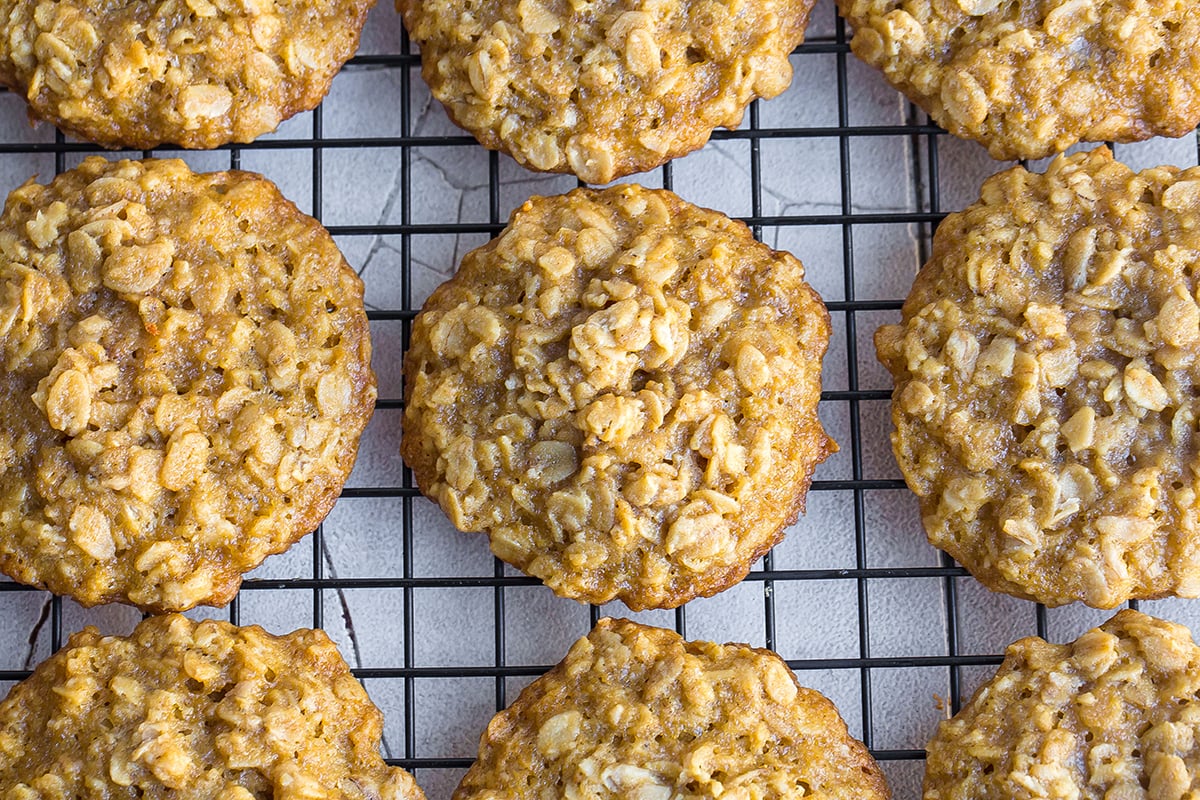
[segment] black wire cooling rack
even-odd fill
[[[768,122],[768,106],[755,102],[740,130],[715,132],[712,142],[733,144],[748,173],[749,202],[741,216],[760,239],[786,243],[806,229],[821,230],[830,243],[827,256],[841,264],[823,288],[838,338],[826,363],[842,376],[822,394],[822,418],[837,421],[842,453],[816,473],[808,517],[737,589],[742,617],[749,601],[755,619],[729,619],[727,606],[709,607],[697,632],[695,603],[653,618],[693,637],[724,625],[784,654],[805,685],[842,687],[833,700],[888,773],[897,797],[918,797],[923,749],[937,719],[958,710],[964,695],[998,664],[1006,642],[1028,633],[1062,639],[1106,615],[1073,617],[1057,627],[1044,607],[990,596],[948,558],[927,548],[914,515],[894,512],[911,499],[894,469],[873,470],[863,454],[886,446],[888,388],[871,365],[870,335],[880,322],[895,318],[909,281],[927,254],[932,231],[944,215],[949,192],[956,208],[976,196],[979,178],[999,167],[943,133],[910,105],[897,122],[857,124],[850,107],[861,82],[879,80],[850,56],[845,27],[828,2],[818,6],[808,40],[793,55],[796,93],[815,75],[836,81],[833,103],[819,122]],[[350,485],[337,505],[377,503],[371,514],[390,567],[359,566],[352,578],[340,574],[329,543],[351,533],[322,525],[276,568],[248,579],[229,609],[199,611],[238,623],[274,621],[245,609],[268,594],[288,598],[288,623],[339,628],[335,638],[389,721],[388,761],[412,770],[434,800],[446,796],[471,758],[471,747],[490,715],[515,698],[516,691],[566,652],[547,649],[532,659],[513,655],[513,611],[540,585],[493,560],[483,571],[451,561],[429,570],[415,565],[429,516],[406,468],[388,485]],[[340,244],[364,239],[389,243],[390,272],[363,275],[370,290],[373,281],[398,282],[397,300],[370,309],[377,356],[398,357],[421,299],[414,286],[414,256],[425,237],[485,238],[500,230],[513,205],[503,174],[518,171],[493,152],[486,159],[486,219],[423,219],[424,195],[414,181],[414,164],[429,151],[466,153],[479,147],[467,134],[429,135],[414,132],[414,100],[420,87],[419,61],[393,19],[386,22],[399,47],[354,57],[344,73],[385,72],[396,95],[376,99],[393,107],[399,123],[391,133],[358,134],[338,110],[338,134],[330,134],[330,101],[310,115],[312,127],[205,155],[207,168],[256,168],[258,155],[285,150],[310,171],[309,196],[292,198],[319,219],[328,218],[329,161],[359,150],[399,165],[397,192],[389,220],[328,224]],[[94,617],[61,600],[10,582],[0,582],[0,630],[30,630],[29,649],[0,662],[0,687],[28,676],[30,664],[60,647],[68,634]],[[874,177],[855,173],[856,147],[874,138],[899,144],[908,178],[906,209],[875,209],[856,202],[855,191]],[[764,176],[778,169],[827,172],[840,189],[828,207],[783,213],[765,199]],[[490,653],[483,661],[428,658],[420,653],[430,607],[451,624],[439,633],[453,639],[460,620]],[[0,159],[45,159],[59,173],[95,147],[69,142],[56,132],[52,140],[20,135],[0,143]],[[441,708],[465,680],[489,688],[454,747],[422,732],[453,721]],[[381,384],[382,447],[397,461],[400,383]],[[350,595],[363,607],[386,605],[394,641],[365,646],[373,624],[354,623]],[[898,230],[913,246],[898,257],[881,244],[863,244],[858,233]],[[843,562],[813,565],[801,557],[815,539],[838,543]],[[903,275],[887,298],[860,291],[871,271],[894,271]],[[913,619],[906,614],[918,591],[936,593],[936,616]],[[622,614],[621,606],[581,612],[573,633],[581,636],[602,614]],[[639,181],[679,189],[675,165],[669,164]],[[766,159],[767,149],[789,142],[791,157]],[[900,541],[918,556],[907,560],[890,555]],[[430,681],[452,687],[424,701]],[[842,509],[834,525],[821,515],[834,506]],[[538,602],[562,609],[572,601],[542,598]],[[811,255],[798,245],[794,252],[813,269]],[[371,25],[393,12],[382,7],[373,12]],[[463,546],[486,551],[481,536]],[[374,661],[363,657],[366,648],[385,653]],[[2,107],[5,114],[19,114],[17,102]],[[964,176],[963,163],[984,165]],[[781,608],[781,597],[804,597]],[[179,155],[166,149],[142,155]]]

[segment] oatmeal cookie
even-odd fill
[[[299,212],[268,180],[242,171],[194,175],[182,161],[111,162],[93,157],[44,186],[30,182],[9,195],[0,223],[0,416],[0,569],[20,581],[70,595],[85,605],[121,600],[152,610],[228,603],[246,572],[312,530],[329,510],[354,463],[358,439],[374,405],[375,389],[361,283],[318,222]]]
[[[260,797],[294,800],[334,796],[349,800],[423,800],[423,795],[406,771],[387,766],[379,754],[383,718],[323,631],[302,630],[277,638],[256,626],[240,628],[218,621],[194,622],[177,614],[143,620],[129,637],[102,636],[92,627],[71,637],[68,645],[38,667],[30,678],[14,687],[0,706],[0,796],[13,800],[87,797],[102,800],[173,797],[182,800],[249,800]]]
[[[415,321],[405,364],[406,404],[402,452],[423,492],[438,502],[460,530],[488,532],[495,555],[543,581],[560,595],[598,604],[618,597],[633,609],[676,606],[694,597],[711,595],[741,580],[801,511],[813,468],[835,448],[817,420],[821,361],[829,336],[829,316],[795,258],[755,242],[745,225],[687,203],[668,191],[622,186],[529,200],[497,239],[467,255],[455,276],[434,292]]]
[[[1008,800],[1012,798],[1046,798],[1050,800],[1107,800],[1137,798],[1185,800],[1195,796],[1195,777],[1200,771],[1200,740],[1194,735],[1200,726],[1200,652],[1186,628],[1127,609],[1069,644],[1055,645],[1033,636],[1011,645],[999,670],[955,717],[942,723],[927,749],[924,800]]]
[[[473,134],[487,148],[505,151],[531,170],[573,173],[589,183],[606,183],[618,177],[651,169],[703,146],[716,126],[736,128],[752,99],[775,97],[788,87],[792,76],[789,54],[802,40],[813,0],[753,0],[734,4],[708,0],[627,3],[620,0],[471,0],[468,13],[453,0],[395,0],[412,39],[420,44],[424,78],[453,121]]]
[[[1056,606],[1077,600],[1108,609],[1130,598],[1200,595],[1200,463],[1197,421],[1200,410],[1200,310],[1197,299],[1200,246],[1200,169],[1161,167],[1136,174],[1102,149],[1053,160],[1043,176],[1018,167],[988,179],[978,203],[945,219],[935,235],[932,258],[918,276],[898,324],[885,326],[876,335],[878,355],[897,380],[892,405],[894,451],[910,488],[919,496],[928,537],[991,588]]]
[[[886,79],[954,135],[982,142],[996,159],[1038,158],[1059,152],[1080,141],[1136,142],[1155,136],[1183,136],[1200,122],[1200,61],[1194,56],[1200,44],[1200,5],[1169,0],[838,0],[837,7],[855,30],[850,48],[864,61],[882,71]]]
[[[492,719],[481,739],[479,755],[454,794],[452,800],[490,800],[494,798],[585,797],[600,800],[668,800],[672,798],[713,798],[773,800],[803,796],[828,800],[886,800],[890,795],[881,771],[862,744],[851,737],[833,704],[819,693],[798,686],[795,676],[776,653],[742,645],[684,641],[677,633],[624,620],[602,619],[587,637],[577,641],[563,661],[524,690],[515,703]]]
[[[373,0],[144,0],[124,3],[99,3],[88,0],[9,0],[0,16],[0,82],[27,98],[31,117],[46,119],[70,134],[104,146],[145,149],[168,143],[190,148],[210,148],[231,142],[248,142],[275,129],[283,120],[319,104],[336,73],[357,48],[360,32]]]

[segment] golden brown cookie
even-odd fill
[[[10,195],[0,220],[0,416],[0,571],[89,605],[120,600],[148,609],[178,609],[229,602],[246,572],[312,530],[329,511],[355,460],[358,438],[374,406],[375,386],[361,284],[321,225],[290,204],[268,180],[243,172],[193,174],[182,161],[115,162],[93,157],[45,186],[30,182]]]
[[[935,234],[932,257],[918,275],[898,325],[886,325],[875,334],[879,357],[895,376],[893,445],[901,469],[920,502],[928,537],[991,588],[1056,606],[1076,600],[1108,609],[1130,598],[1200,595],[1200,461],[1197,432],[1200,347],[1197,265],[1200,255],[1200,171],[1162,167],[1135,174],[1102,149],[1053,160],[1043,176],[1017,167],[987,180],[978,203],[946,219]]]
[[[576,642],[563,661],[524,690],[515,703],[492,719],[481,739],[479,755],[454,794],[452,800],[492,800],[496,798],[583,797],[599,800],[669,800],[673,798],[728,798],[732,800],[779,800],[804,796],[829,800],[886,800],[890,795],[881,771],[862,744],[851,737],[833,704],[819,693],[800,687],[784,661],[775,653],[742,645],[684,641],[677,633],[624,620],[602,619],[587,637]]]
[[[1034,636],[1011,644],[996,675],[981,687],[956,717],[942,723],[927,748],[924,800],[1009,800],[1013,798],[1074,798],[1078,800],[1137,798],[1186,800],[1195,796],[1195,777],[1200,770],[1200,744],[1195,735],[1200,722],[1200,652],[1186,628],[1127,609],[1067,645],[1054,645]]]
[[[927,0],[900,3],[896,0],[838,0],[838,8],[854,29],[853,53],[883,72],[885,78],[954,135],[982,142],[996,159],[1038,158],[1059,152],[1078,142],[1139,141],[1155,136],[1183,136],[1200,122],[1200,63],[1193,57],[1200,44],[1200,5],[1170,0]]]
[[[421,791],[403,769],[387,766],[378,753],[384,720],[324,632],[303,629],[279,638],[255,626],[241,628],[218,621],[194,622],[177,614],[144,620],[129,637],[102,636],[92,627],[72,636],[67,646],[43,663],[0,704],[0,795],[10,800],[84,797],[106,800],[171,797],[180,800],[250,800],[263,797],[290,800],[335,796],[349,800],[425,800]]]
[[[422,491],[439,503],[459,530],[487,532],[495,555],[539,578],[560,595],[594,603],[619,598],[632,608],[673,607],[695,597],[711,595],[741,580],[802,510],[813,467],[836,448],[817,420],[821,361],[829,336],[828,314],[795,258],[754,241],[747,227],[665,191],[621,186],[530,200],[515,212],[501,236],[466,256],[456,275],[433,293],[416,319],[405,363],[406,403],[402,452]]]
[[[74,136],[106,146],[145,149],[168,143],[190,148],[210,148],[231,142],[249,142],[275,128],[291,115],[314,108],[324,97],[335,74],[357,49],[360,32],[373,0],[141,0],[135,3],[98,3],[87,0],[11,0],[0,15],[0,81],[28,99],[31,117],[45,119]]]
[[[476,136],[486,148],[505,151],[531,170],[573,173],[589,183],[606,183],[618,177],[647,170],[704,146],[715,127],[737,128],[747,105],[756,97],[773,98],[789,86],[792,74],[788,55],[802,40],[813,0],[749,0],[739,3],[693,0],[630,4],[616,0],[484,0],[472,3],[469,14],[453,0],[395,0],[412,39],[420,45],[424,78],[453,121]]]

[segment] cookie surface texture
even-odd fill
[[[472,0],[466,5],[448,0],[396,0],[411,38],[420,44],[424,78],[453,121],[475,135],[486,148],[505,151],[531,170],[573,173],[589,183],[606,183],[617,177],[647,170],[702,147],[715,127],[737,127],[750,100],[775,97],[788,87],[793,74],[788,55],[802,40],[813,0],[740,0],[730,3],[702,0],[627,3],[614,0]]]
[[[424,800],[408,772],[386,765],[379,753],[383,719],[330,640],[322,631],[301,630],[278,638],[255,626],[241,628],[218,621],[194,622],[176,614],[144,620],[129,637],[102,636],[92,627],[72,636],[67,646],[39,666],[30,678],[15,686],[0,706],[0,794],[8,798],[97,798],[123,800],[145,797],[172,797],[184,800],[275,798],[290,800],[328,796],[331,790],[346,800]]]
[[[928,746],[924,787],[924,800],[995,800],[1032,797],[1095,800],[1118,798],[1189,798],[1200,761],[1194,738],[1200,723],[1200,653],[1187,628],[1127,609],[1069,644],[1055,645],[1033,636],[1010,645],[1002,665],[955,717],[942,723]]]
[[[1130,598],[1200,595],[1200,553],[1196,370],[1200,360],[1196,264],[1200,256],[1200,171],[1161,167],[1136,174],[1102,149],[1053,160],[1043,176],[1017,167],[988,179],[978,203],[945,219],[935,235],[932,258],[919,273],[898,325],[884,326],[875,334],[879,357],[895,376],[893,446],[902,471],[919,501],[930,542],[947,551],[990,588],[1053,605],[1079,600],[1108,609]]]
[[[1183,136],[1200,122],[1200,63],[1194,55],[1200,43],[1200,5],[1163,0],[925,0],[901,3],[894,0],[838,0],[839,10],[855,30],[850,46],[856,55],[883,72],[885,78],[954,135],[980,141],[996,159],[1038,158],[1057,153],[1078,142],[1139,141],[1155,136]]]
[[[542,580],[560,595],[598,604],[618,597],[632,608],[671,607],[721,590],[744,578],[751,564],[777,542],[801,510],[813,468],[834,448],[817,419],[821,361],[829,336],[828,315],[795,258],[755,242],[746,226],[685,202],[669,192],[625,186],[529,200],[497,239],[467,255],[455,276],[433,292],[416,320],[405,363],[406,403],[402,452],[422,491],[439,503],[459,530],[487,532],[497,556]]]
[[[492,719],[481,739],[479,755],[454,794],[453,800],[495,798],[584,797],[599,800],[659,800],[721,797],[770,800],[799,797],[846,800],[885,800],[890,796],[881,772],[863,745],[851,737],[832,702],[813,690],[799,687],[787,664],[773,652],[740,645],[685,641],[675,632],[622,620],[602,619],[587,637],[576,642],[563,661],[524,690],[515,703]]]
[[[190,148],[211,148],[231,142],[248,142],[275,129],[283,119],[316,106],[328,91],[334,75],[357,49],[360,32],[373,0],[151,0],[134,3],[96,3],[85,0],[11,0],[0,17],[0,81],[28,100],[31,115],[48,121],[77,137],[109,147],[149,148],[168,143]]]
[[[0,404],[6,423],[0,433],[0,571],[89,605],[120,600],[148,609],[181,609],[229,602],[246,572],[315,528],[331,507],[354,462],[358,439],[373,407],[375,392],[361,282],[344,261],[326,230],[282,197],[271,182],[247,172],[194,174],[180,161],[110,162],[94,157],[44,186],[31,182],[10,194],[0,221]]]

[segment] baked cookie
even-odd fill
[[[111,162],[94,157],[45,186],[30,182],[9,195],[0,223],[0,416],[0,569],[20,581],[71,596],[86,605],[122,600],[150,610],[224,604],[234,596],[243,574],[312,530],[329,511],[353,464],[359,436],[374,406],[375,386],[361,283],[318,222],[299,212],[267,179],[244,172],[193,174],[182,161]]]
[[[1077,798],[1081,800],[1112,800],[1116,798],[1194,798],[1195,777],[1200,770],[1200,749],[1194,737],[1200,722],[1200,652],[1186,628],[1127,609],[1066,645],[1054,645],[1034,636],[1011,644],[998,671],[954,718],[941,723],[927,749],[924,800],[1008,800],[1012,798]]]
[[[888,81],[951,133],[981,142],[996,159],[1039,158],[1059,152],[1078,142],[1139,141],[1155,136],[1183,136],[1200,122],[1200,63],[1193,56],[1200,44],[1200,5],[1172,0],[945,0],[902,2],[895,0],[838,0],[839,10],[855,30],[850,48],[864,61],[881,70]]]
[[[813,468],[835,448],[817,420],[821,361],[829,336],[828,314],[795,258],[755,242],[745,225],[687,203],[668,191],[622,186],[531,200],[515,212],[499,238],[467,255],[455,276],[432,294],[415,320],[405,363],[405,413],[402,452],[422,491],[441,505],[459,530],[487,532],[495,555],[542,580],[559,595],[599,604],[618,597],[633,609],[677,606],[695,597],[711,595],[741,580],[802,510]]]
[[[408,772],[386,765],[379,753],[383,719],[324,632],[303,629],[279,638],[256,626],[240,628],[218,621],[194,622],[176,614],[143,620],[129,637],[102,636],[92,627],[71,637],[68,645],[43,663],[0,704],[0,796],[14,800],[41,798],[156,798],[247,800],[260,796],[290,800],[334,796],[352,800],[424,800]]]
[[[935,233],[932,257],[918,275],[899,324],[882,327],[875,335],[879,358],[895,375],[893,449],[909,486],[919,496],[927,535],[990,588],[1056,606],[1077,600],[1108,609],[1130,598],[1200,595],[1200,463],[1197,418],[1200,411],[1200,310],[1196,303],[1200,254],[1200,169],[1158,168],[1135,174],[1103,148],[1053,160],[1043,176],[1018,167],[985,181],[980,202],[946,219]]]
[[[708,0],[627,3],[620,0],[479,0],[468,13],[453,0],[395,0],[411,38],[420,45],[424,78],[455,123],[472,133],[486,148],[505,151],[531,170],[573,173],[589,183],[606,183],[619,177],[651,169],[704,146],[715,127],[736,128],[753,98],[773,98],[789,86],[792,74],[788,55],[802,40],[813,0],[753,0],[738,5]]]
[[[862,744],[851,737],[832,703],[815,691],[800,687],[784,661],[775,653],[742,645],[684,641],[677,633],[624,620],[602,619],[587,637],[577,641],[563,661],[524,690],[515,703],[492,719],[482,737],[478,757],[453,795],[453,800],[491,800],[495,798],[584,797],[600,800],[668,800],[672,798],[777,799],[803,797],[854,800],[884,800],[890,796],[881,771]]]
[[[168,143],[190,148],[210,148],[231,142],[248,142],[275,129],[283,120],[314,107],[323,99],[335,74],[357,49],[360,32],[373,0],[140,0],[135,3],[98,3],[87,0],[11,0],[0,17],[0,81],[28,100],[31,117],[44,119],[75,136],[108,147],[149,148]]]

